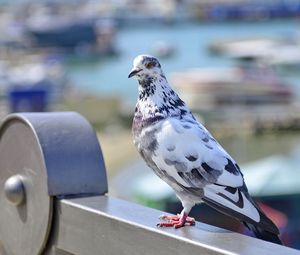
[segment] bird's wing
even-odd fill
[[[243,176],[237,164],[215,139],[211,135],[202,125],[191,119],[184,119],[170,118],[163,121],[160,131],[157,132],[156,137],[158,146],[154,152],[152,158],[157,167],[165,172],[171,179],[176,181],[186,192],[198,195],[197,191],[201,190],[201,199],[223,213],[233,216],[243,221],[252,223],[274,233],[279,232],[276,227],[263,213],[249,195],[244,182]]]
[[[159,168],[165,170],[169,176],[173,177],[178,182],[186,187],[197,188],[202,188],[207,185],[216,183],[224,186],[239,187],[243,185],[243,177],[236,162],[230,156],[216,141],[204,127],[195,121],[173,118],[169,118],[164,121],[159,132],[157,132],[156,137],[158,145],[152,159]]]

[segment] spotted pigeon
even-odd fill
[[[202,124],[197,121],[187,106],[169,84],[162,70],[159,62],[155,57],[147,55],[139,55],[134,59],[133,66],[128,78],[135,77],[138,82],[138,99],[135,110],[132,129],[134,143],[141,156],[154,173],[173,188],[183,207],[182,213],[175,215],[165,215],[161,216],[162,222],[157,225],[163,227],[172,226],[176,228],[195,224],[195,220],[187,215],[195,204],[204,202],[222,213],[236,218],[242,222],[260,239],[280,244],[279,231],[275,225],[264,213],[250,196],[244,181],[243,175],[238,165]]]

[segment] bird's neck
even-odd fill
[[[144,119],[160,117],[167,118],[165,117],[180,115],[184,115],[189,113],[189,111],[185,105],[185,104],[179,97],[175,91],[171,88],[166,79],[164,75],[161,76],[139,80],[139,93],[137,105],[136,110],[136,115],[140,115]]]

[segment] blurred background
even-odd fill
[[[287,245],[300,249],[300,103],[300,0],[106,0],[90,1],[76,0],[58,1],[0,0],[0,118],[11,112],[34,111],[78,111],[88,119],[97,131],[106,162],[111,195],[174,213],[181,212],[181,207],[171,189],[152,173],[141,160],[132,143],[130,128],[137,95],[137,81],[126,79],[134,57],[142,53],[152,54],[159,58],[169,81],[198,117],[242,167],[251,195],[255,197],[266,212],[280,228],[282,238]],[[234,220],[221,215],[204,205],[193,208],[191,215],[204,222],[248,234],[244,228]]]

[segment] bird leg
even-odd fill
[[[190,226],[195,225],[195,219],[187,216],[189,215],[183,211],[181,212],[181,214],[173,215],[164,215],[160,216],[160,219],[165,220],[167,221],[165,222],[161,222],[156,225],[159,227],[169,227],[180,228],[186,225]]]

